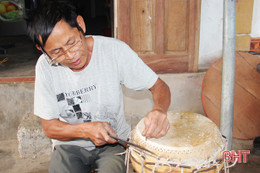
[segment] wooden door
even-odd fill
[[[198,68],[199,29],[200,15],[200,0],[117,0],[117,38],[127,43],[143,60],[146,64],[152,68],[155,72],[160,73],[185,72],[196,72]]]

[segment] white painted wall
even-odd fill
[[[260,9],[259,11],[260,4],[260,0],[254,0],[254,4],[253,13],[252,23],[251,34],[250,34],[252,38],[260,37]]]
[[[201,0],[201,13],[200,34],[199,56],[199,69],[206,69],[217,59],[222,56],[223,36],[223,0]]]
[[[217,59],[221,57],[222,57],[223,35],[223,0],[201,0],[201,16],[200,33],[199,56],[199,69],[201,70],[206,69]],[[253,14],[251,34],[249,35],[252,37],[260,37],[260,9],[259,11],[260,4],[260,0],[254,0]]]

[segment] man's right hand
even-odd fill
[[[57,119],[48,120],[42,119],[42,126],[46,136],[50,138],[59,140],[63,141],[67,141],[80,138],[91,139],[96,146],[100,146],[109,143],[114,143],[118,142],[109,136],[110,135],[117,136],[116,132],[113,129],[109,124],[108,122],[99,122],[101,121],[94,122],[90,122],[78,124],[69,124],[65,122],[63,122]]]

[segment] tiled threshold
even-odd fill
[[[18,82],[16,83],[23,82],[28,83],[32,82],[31,83],[35,81],[35,77],[34,76],[31,76],[27,77],[0,77],[0,84],[5,83],[14,83]]]

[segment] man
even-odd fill
[[[34,113],[42,119],[42,126],[46,136],[52,139],[54,150],[51,160],[49,170],[51,172],[71,172],[75,173],[82,172],[87,172],[95,168],[98,172],[114,173],[125,172],[124,157],[116,154],[125,151],[110,135],[116,136],[126,139],[127,135],[130,131],[130,127],[126,123],[124,115],[123,95],[121,85],[124,85],[130,89],[139,90],[149,89],[152,93],[154,102],[154,108],[145,116],[145,129],[142,135],[148,138],[158,138],[165,135],[169,128],[169,124],[166,113],[170,103],[170,92],[168,86],[148,67],[139,58],[126,44],[113,38],[108,38],[100,36],[84,36],[86,29],[84,21],[82,17],[76,14],[74,8],[66,3],[58,2],[49,2],[38,8],[29,14],[27,18],[28,33],[34,42],[37,48],[43,52],[36,65],[36,73],[34,107]]]

